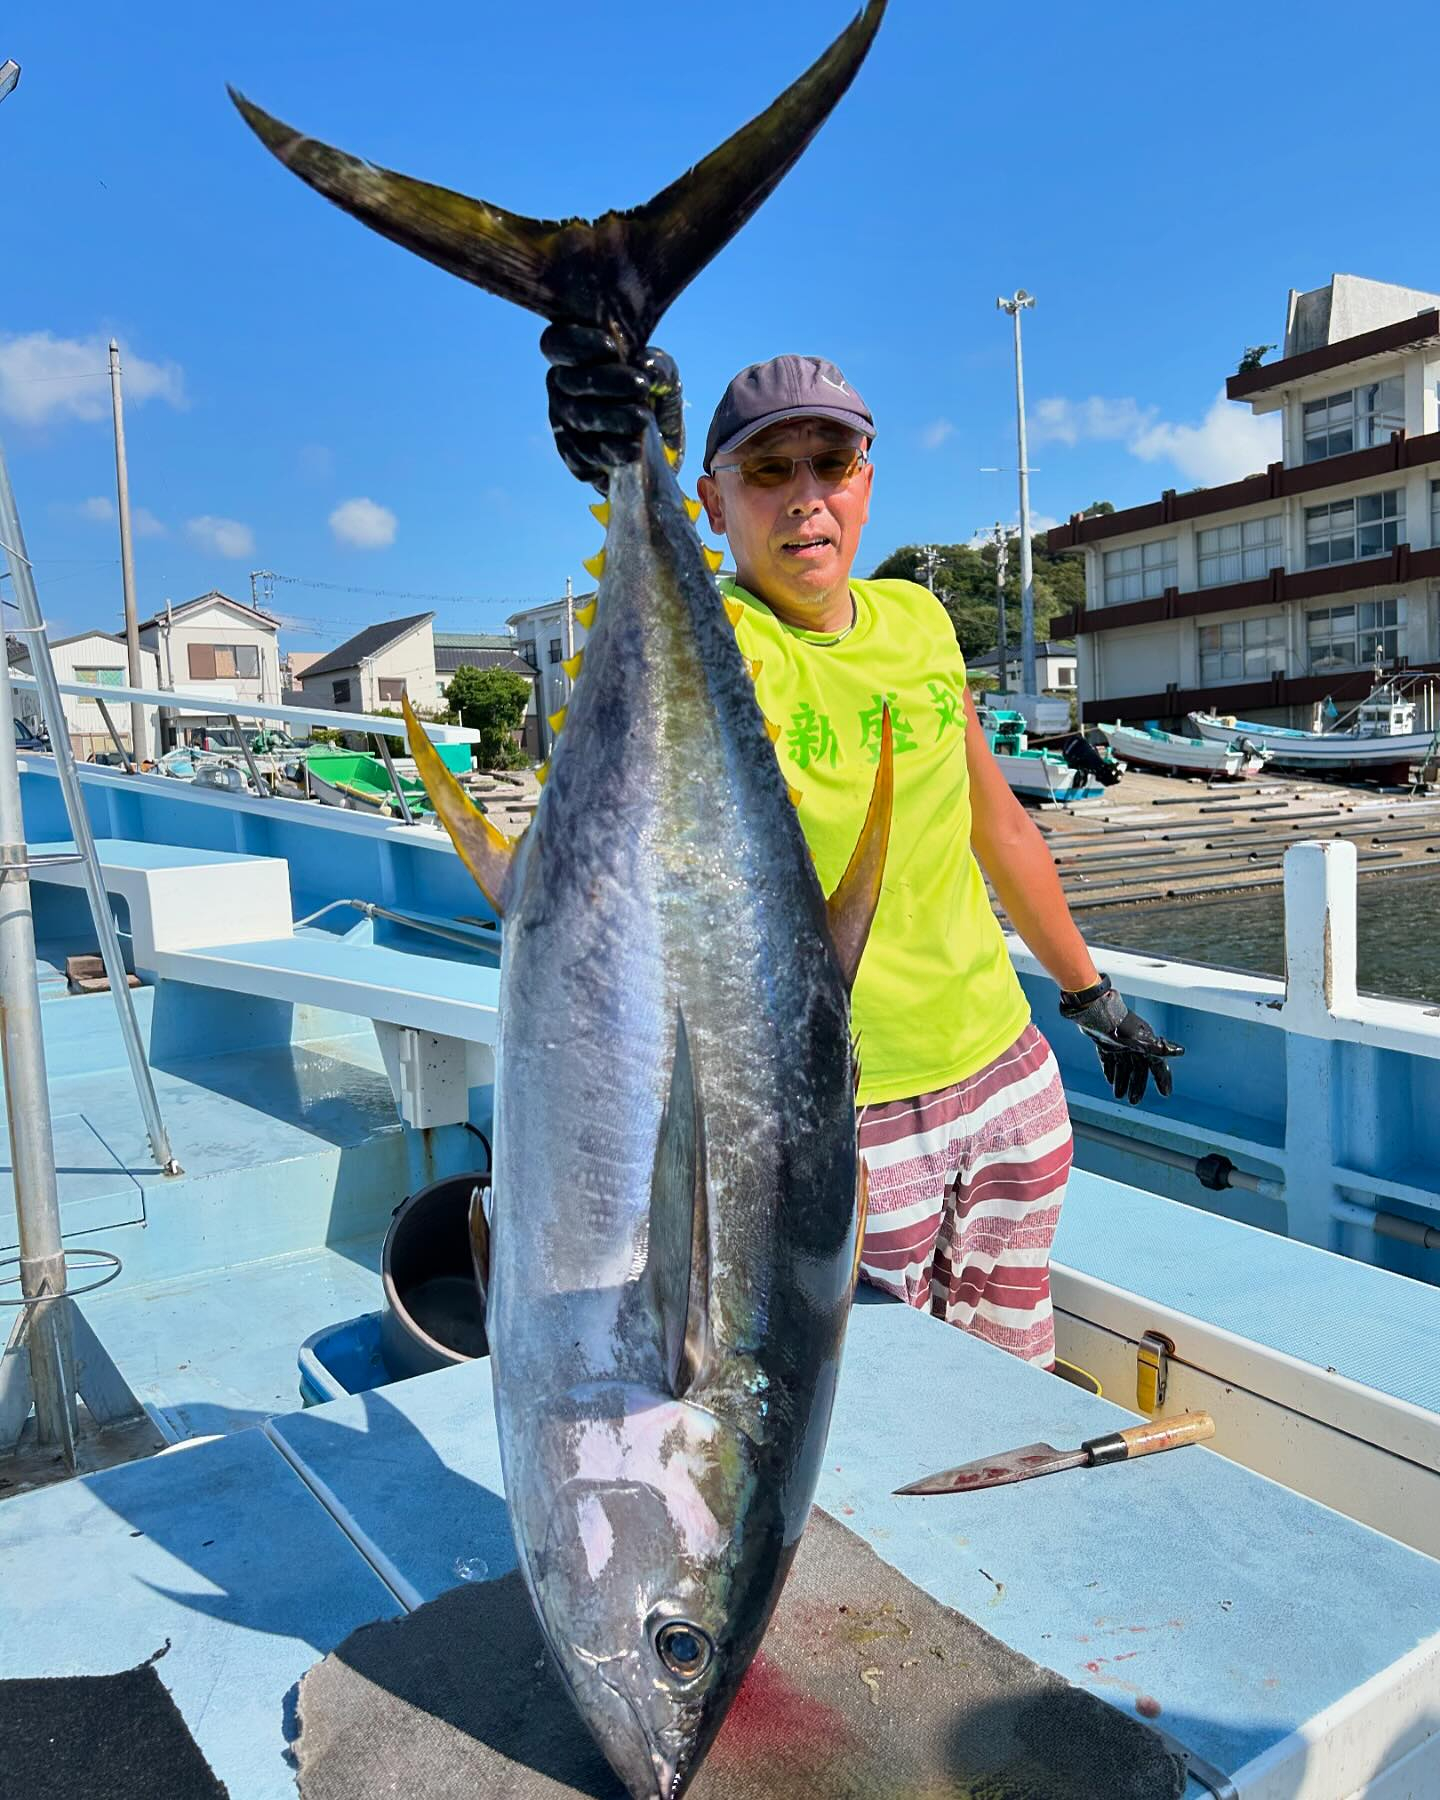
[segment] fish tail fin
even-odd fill
[[[536,220],[367,163],[306,136],[259,109],[232,88],[230,96],[246,121],[277,158],[316,190],[377,232],[454,274],[548,318],[591,323],[613,332],[631,350],[645,344],[670,303],[748,219],[793,165],[853,79],[879,27],[888,0],[866,0],[862,11],[821,57],[770,106],[706,158],[642,206],[595,220]]]

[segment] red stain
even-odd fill
[[[1135,1710],[1144,1717],[1152,1719],[1157,1718],[1161,1715],[1162,1709],[1161,1704],[1150,1695],[1142,1695],[1135,1701]]]
[[[845,1505],[841,1508],[843,1516],[854,1516],[855,1510],[851,1505]]]
[[[734,1701],[716,1744],[714,1755],[748,1761],[757,1756],[806,1753],[820,1760],[829,1758],[850,1741],[851,1734],[842,1715],[793,1685],[763,1652],[756,1657]]]

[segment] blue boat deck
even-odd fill
[[[1237,1794],[1347,1796],[1410,1756],[1416,1794],[1433,1792],[1436,1675],[1440,1670],[1440,1565],[1200,1449],[951,1499],[896,1499],[889,1490],[907,1476],[1034,1437],[1067,1445],[1126,1422],[1120,1411],[909,1309],[880,1302],[855,1309],[819,1501],[910,1579],[1034,1660],[1125,1710],[1143,1714],[1233,1781]],[[234,1800],[279,1800],[294,1793],[285,1753],[289,1696],[298,1677],[355,1626],[513,1567],[486,1367],[474,1364],[396,1385],[6,1503],[0,1510],[0,1579],[7,1596],[0,1675],[99,1673],[130,1667],[170,1642],[158,1671]],[[916,1406],[876,1403],[879,1394],[925,1396]]]

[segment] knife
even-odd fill
[[[1216,1430],[1211,1415],[1200,1412],[1153,1420],[1132,1428],[1086,1440],[1077,1449],[1061,1451],[1046,1443],[1037,1443],[936,1473],[893,1490],[898,1495],[949,1494],[1017,1482],[1078,1467],[1099,1467],[1210,1439]]]

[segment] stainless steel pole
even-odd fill
[[[120,535],[126,643],[130,686],[144,686],[134,585],[133,555],[126,452],[125,448],[120,356],[118,342],[113,338],[109,345],[109,362],[117,478],[117,501]],[[138,769],[150,754],[144,705],[138,702],[131,702],[132,753]]]
[[[85,802],[64,721],[63,705],[45,636],[45,630],[3,449],[0,443],[0,545],[7,554],[22,623],[17,628],[31,646],[31,664],[50,736],[53,755],[86,885],[93,922],[155,1162],[166,1174],[180,1174],[161,1115],[129,992],[128,979],[100,869]],[[14,757],[13,724],[0,755]],[[13,714],[11,691],[6,679],[5,711]]]
[[[47,1307],[43,1297],[64,1295],[66,1280],[36,966],[29,877],[15,745],[13,691],[8,681],[0,681],[0,1039],[19,1242],[22,1293],[30,1302],[26,1340],[39,1443],[61,1446],[72,1460],[77,1425],[72,1340],[67,1306]]]
[[[997,629],[999,662],[998,675],[998,694],[1008,697],[1008,628],[1005,583],[1008,570],[1008,542],[1002,525],[998,520],[995,527],[997,600]]]

